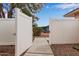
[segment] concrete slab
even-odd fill
[[[27,53],[24,54],[27,55],[53,55],[53,53],[46,39],[48,38],[36,37],[32,46],[27,52]]]

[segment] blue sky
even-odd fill
[[[55,19],[59,18],[57,19],[61,18],[65,18],[62,16],[69,12],[79,7],[79,4],[70,4],[64,3],[66,4],[62,3],[49,3],[47,4],[42,8],[40,12],[36,14],[40,19],[38,20],[40,21],[37,21],[38,26],[44,26],[48,25],[49,21],[50,18],[54,19],[57,18]]]
[[[3,3],[3,9],[5,12],[6,14],[7,12],[8,11],[10,10],[10,4],[8,3]]]
[[[44,4],[46,5],[40,10],[41,11],[36,14],[34,14],[40,18],[38,21],[36,21],[39,27],[40,26],[45,26],[49,24],[49,19],[53,18],[51,19],[58,19],[56,18],[60,19],[65,17],[62,15],[64,15],[69,12],[77,8],[79,8],[79,4],[71,3],[46,3],[48,4]],[[3,7],[5,12],[7,12],[5,9],[9,10],[10,8],[9,9],[10,5],[11,4],[6,3],[6,5],[4,2]]]

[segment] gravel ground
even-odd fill
[[[54,54],[54,56],[79,56],[79,50],[74,49],[73,46],[77,44],[54,44],[52,45],[51,46],[52,50]]]
[[[15,46],[13,45],[0,45],[0,56],[14,56],[15,54]]]

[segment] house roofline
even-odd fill
[[[75,9],[71,11],[64,15],[64,17],[72,17],[74,16],[69,16],[69,14],[72,14],[78,11],[76,10],[79,10],[79,8],[78,8],[76,9]]]

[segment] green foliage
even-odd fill
[[[33,36],[40,36],[41,32],[41,29],[38,27],[33,27]]]
[[[26,15],[31,17],[32,15],[28,10],[22,9],[22,12]]]
[[[37,24],[34,22],[33,25],[33,36],[40,36],[41,31],[41,27],[40,29]]]

